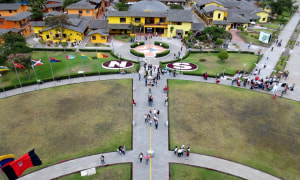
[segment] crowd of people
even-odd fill
[[[175,146],[173,152],[174,150],[174,155],[176,155],[178,157],[184,157],[184,154],[185,152],[186,160],[189,160],[190,151],[190,147],[185,148],[185,145],[182,145],[182,147],[181,145],[179,149],[177,146]]]
[[[160,112],[159,109],[155,109],[155,107],[152,111],[151,109],[152,108],[150,108],[148,113],[146,114],[144,114],[145,124],[148,123],[149,123],[149,124],[151,127],[154,120],[155,129],[158,129],[159,115]]]

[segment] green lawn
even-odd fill
[[[280,26],[280,23],[258,23],[262,26],[270,29],[276,30],[279,30]]]
[[[115,35],[113,38],[120,41],[127,42],[127,43],[131,41],[129,40],[135,37],[131,37],[128,35]]]
[[[131,134],[132,108],[131,104],[132,96],[132,80],[128,79],[124,80],[118,80],[91,82],[63,86],[41,90],[14,96],[0,100],[0,112],[1,116],[0,121],[0,132],[1,137],[0,150],[0,154],[14,154],[17,158],[35,147],[37,153],[43,162],[43,165],[32,169],[39,169],[56,163],[62,160],[81,157],[102,152],[106,152],[115,151],[118,146],[125,145],[127,149],[131,149]]]
[[[252,31],[260,33],[262,31],[270,33],[273,33],[274,31],[275,30],[263,29],[253,29],[249,28],[248,31]]]
[[[170,143],[170,148],[184,144],[191,147],[191,152],[196,153],[201,153],[220,157],[244,164],[269,173],[281,178],[292,180],[299,179],[300,159],[300,141],[299,137],[300,129],[299,123],[300,109],[300,103],[282,98],[272,99],[271,95],[243,89],[213,84],[188,81],[174,80],[169,80],[169,101]]]
[[[50,64],[48,57],[52,57],[59,60],[63,60],[60,62],[52,63],[52,66],[54,77],[59,76],[61,77],[64,76],[68,77],[68,69],[71,75],[78,75],[78,71],[84,71],[88,74],[89,73],[94,73],[96,76],[98,73],[98,66],[97,59],[93,59],[93,57],[96,57],[96,52],[73,52],[53,51],[36,51],[32,53],[32,59],[36,60],[41,59],[44,64],[40,66],[36,66],[35,69],[37,76],[37,78],[42,80],[45,79],[52,79],[52,76]],[[15,72],[16,71],[12,70],[2,77],[2,82],[5,87],[6,86],[18,85],[19,83]],[[100,74],[111,73],[119,73],[119,70],[111,70],[102,68],[101,63],[112,60],[117,60],[111,54],[106,52],[101,53],[110,56],[107,58],[100,58],[99,60]],[[34,73],[31,68],[31,79],[29,80],[21,74],[21,69],[18,69],[19,76],[22,84],[30,82],[36,82]],[[66,54],[76,55],[76,58],[71,60],[66,61],[65,56]],[[136,67],[131,68],[124,70],[129,73],[135,71]],[[89,57],[86,59],[81,59],[81,53]],[[68,68],[66,67],[68,62]],[[137,66],[137,64],[134,65]]]
[[[115,165],[102,167],[98,167],[96,170],[96,174],[94,175],[81,177],[81,174],[79,173],[74,174],[58,178],[60,180],[130,180],[132,175],[131,174],[131,164],[118,164],[120,165]]]
[[[258,36],[257,38],[255,37],[260,35],[256,33],[248,33],[247,35],[241,32],[238,32],[239,37],[245,41],[247,43],[253,42],[251,43],[254,44],[259,45],[263,45],[265,44],[261,42],[258,40]],[[252,35],[253,37],[250,36]]]
[[[240,178],[226,174],[220,172],[209,170],[203,168],[190,166],[178,164],[171,164],[171,178],[169,179],[174,180],[241,180],[241,178]]]
[[[253,69],[255,65],[254,64],[257,60],[257,56],[252,54],[231,53],[227,53],[229,54],[229,58],[223,62],[218,58],[218,53],[191,53],[188,58],[184,59],[183,62],[189,62],[198,65],[198,69],[195,71],[188,72],[184,72],[184,74],[199,75],[203,75],[206,71],[211,76],[216,76],[216,72],[220,72],[220,76],[225,68],[225,74],[234,75],[239,70],[243,71],[244,64],[246,64],[245,68],[249,73]],[[201,61],[199,60],[202,59]]]

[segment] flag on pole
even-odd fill
[[[57,62],[61,62],[61,60],[58,60],[54,58],[50,57],[49,56],[50,63]]]
[[[44,64],[41,59],[37,60],[32,60],[33,67],[34,66],[39,66]]]
[[[100,53],[97,53],[97,58],[107,58],[108,56],[108,55]]]
[[[0,168],[4,167],[5,166],[12,161],[14,161],[15,156],[12,154],[8,154],[6,155],[0,156]]]
[[[83,59],[87,59],[87,56],[83,54],[81,54],[81,58]]]
[[[10,180],[14,180],[18,178],[25,170],[31,167],[40,165],[43,163],[35,153],[33,148],[32,150],[25,154],[21,157],[15,161],[12,162],[3,168],[2,169]]]
[[[15,63],[14,61],[14,66],[17,68],[21,68],[25,69],[26,68],[22,65],[18,63]]]
[[[0,66],[0,72],[7,71],[11,70],[9,68],[4,66]]]
[[[74,59],[77,57],[75,55],[66,55],[66,58],[67,60]]]

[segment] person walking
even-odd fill
[[[155,120],[155,128],[157,131],[158,127],[158,120]]]
[[[141,74],[140,73],[138,74],[139,80],[140,82],[141,79]]]
[[[186,157],[186,161],[190,160],[189,159],[190,151],[190,147],[187,148]]]
[[[142,151],[139,155],[140,163],[142,163],[143,155]]]
[[[177,149],[178,150],[177,146],[175,146],[174,151],[174,155],[178,154],[177,153]]]
[[[168,96],[166,94],[165,99],[165,104],[167,107],[168,103]]]
[[[104,155],[101,155],[100,158],[102,166],[103,165],[105,165]]]

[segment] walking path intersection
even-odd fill
[[[151,94],[155,97],[153,107],[160,110],[159,121],[159,127],[157,130],[152,126],[143,122],[144,113],[149,110],[147,99],[150,90],[145,85],[144,79],[139,80],[137,76],[134,77],[130,74],[118,75],[101,75],[100,80],[127,79],[133,79],[133,98],[137,104],[133,108],[133,117],[132,124],[133,136],[132,141],[134,150],[126,151],[126,155],[121,155],[115,152],[104,153],[106,161],[106,165],[110,165],[122,163],[132,163],[133,172],[132,177],[134,180],[147,179],[164,180],[169,179],[169,163],[176,163],[190,165],[209,169],[233,175],[244,179],[263,180],[280,179],[271,175],[256,169],[244,165],[220,158],[199,154],[191,153],[189,161],[184,158],[179,158],[175,157],[173,151],[169,151],[168,118],[168,107],[164,102],[165,94],[163,89],[167,84],[167,79],[178,79],[203,82],[211,83],[215,83],[215,78],[210,78],[206,81],[197,76],[181,75],[174,77],[167,75],[169,74],[162,75],[156,87],[152,87]],[[22,180],[42,179],[52,179],[83,170],[95,167],[101,166],[98,154],[67,161],[39,170],[21,177]],[[299,15],[296,13],[280,34],[278,39],[282,39],[282,47],[276,47],[272,53],[270,48],[263,48],[262,52],[264,55],[261,61],[257,64],[257,68],[263,69],[261,72],[261,77],[270,76],[276,64],[299,20]],[[300,85],[300,73],[299,71],[300,63],[297,58],[300,54],[300,46],[295,46],[286,67],[290,73],[290,77],[285,81],[290,84],[294,83]],[[181,44],[180,40],[166,38],[162,40],[170,45],[170,54],[161,58],[148,58],[147,61],[159,66],[159,62],[173,59],[173,54],[178,52],[181,48]],[[142,60],[129,53],[130,44],[116,41],[112,42],[114,52],[121,55],[124,59],[132,59],[138,61]],[[155,153],[149,161],[148,165],[144,163],[140,164],[138,157],[139,152],[145,153],[151,149]],[[68,79],[57,82],[47,82],[40,86],[41,89],[50,88],[54,86],[59,86],[66,85],[70,83]],[[81,83],[87,81],[100,81],[98,76],[90,76],[92,77],[78,78],[71,79],[71,83]],[[13,89],[0,94],[0,98],[4,98],[7,96],[12,96],[23,93],[21,89]],[[284,97],[298,101],[300,101],[300,91],[295,90]],[[34,91],[39,89],[37,85],[23,87],[24,92]],[[239,44],[240,48],[244,50],[248,50],[248,44],[233,41],[232,43]],[[231,86],[231,82],[225,78],[220,81],[220,85],[227,85]],[[253,45],[249,50],[255,52],[262,47]],[[154,37],[148,44],[152,43],[159,38]],[[144,69],[141,65],[140,73],[144,74]],[[228,49],[235,50],[231,43]],[[261,68],[267,62],[267,68]],[[184,46],[182,52],[184,53],[187,51]]]

